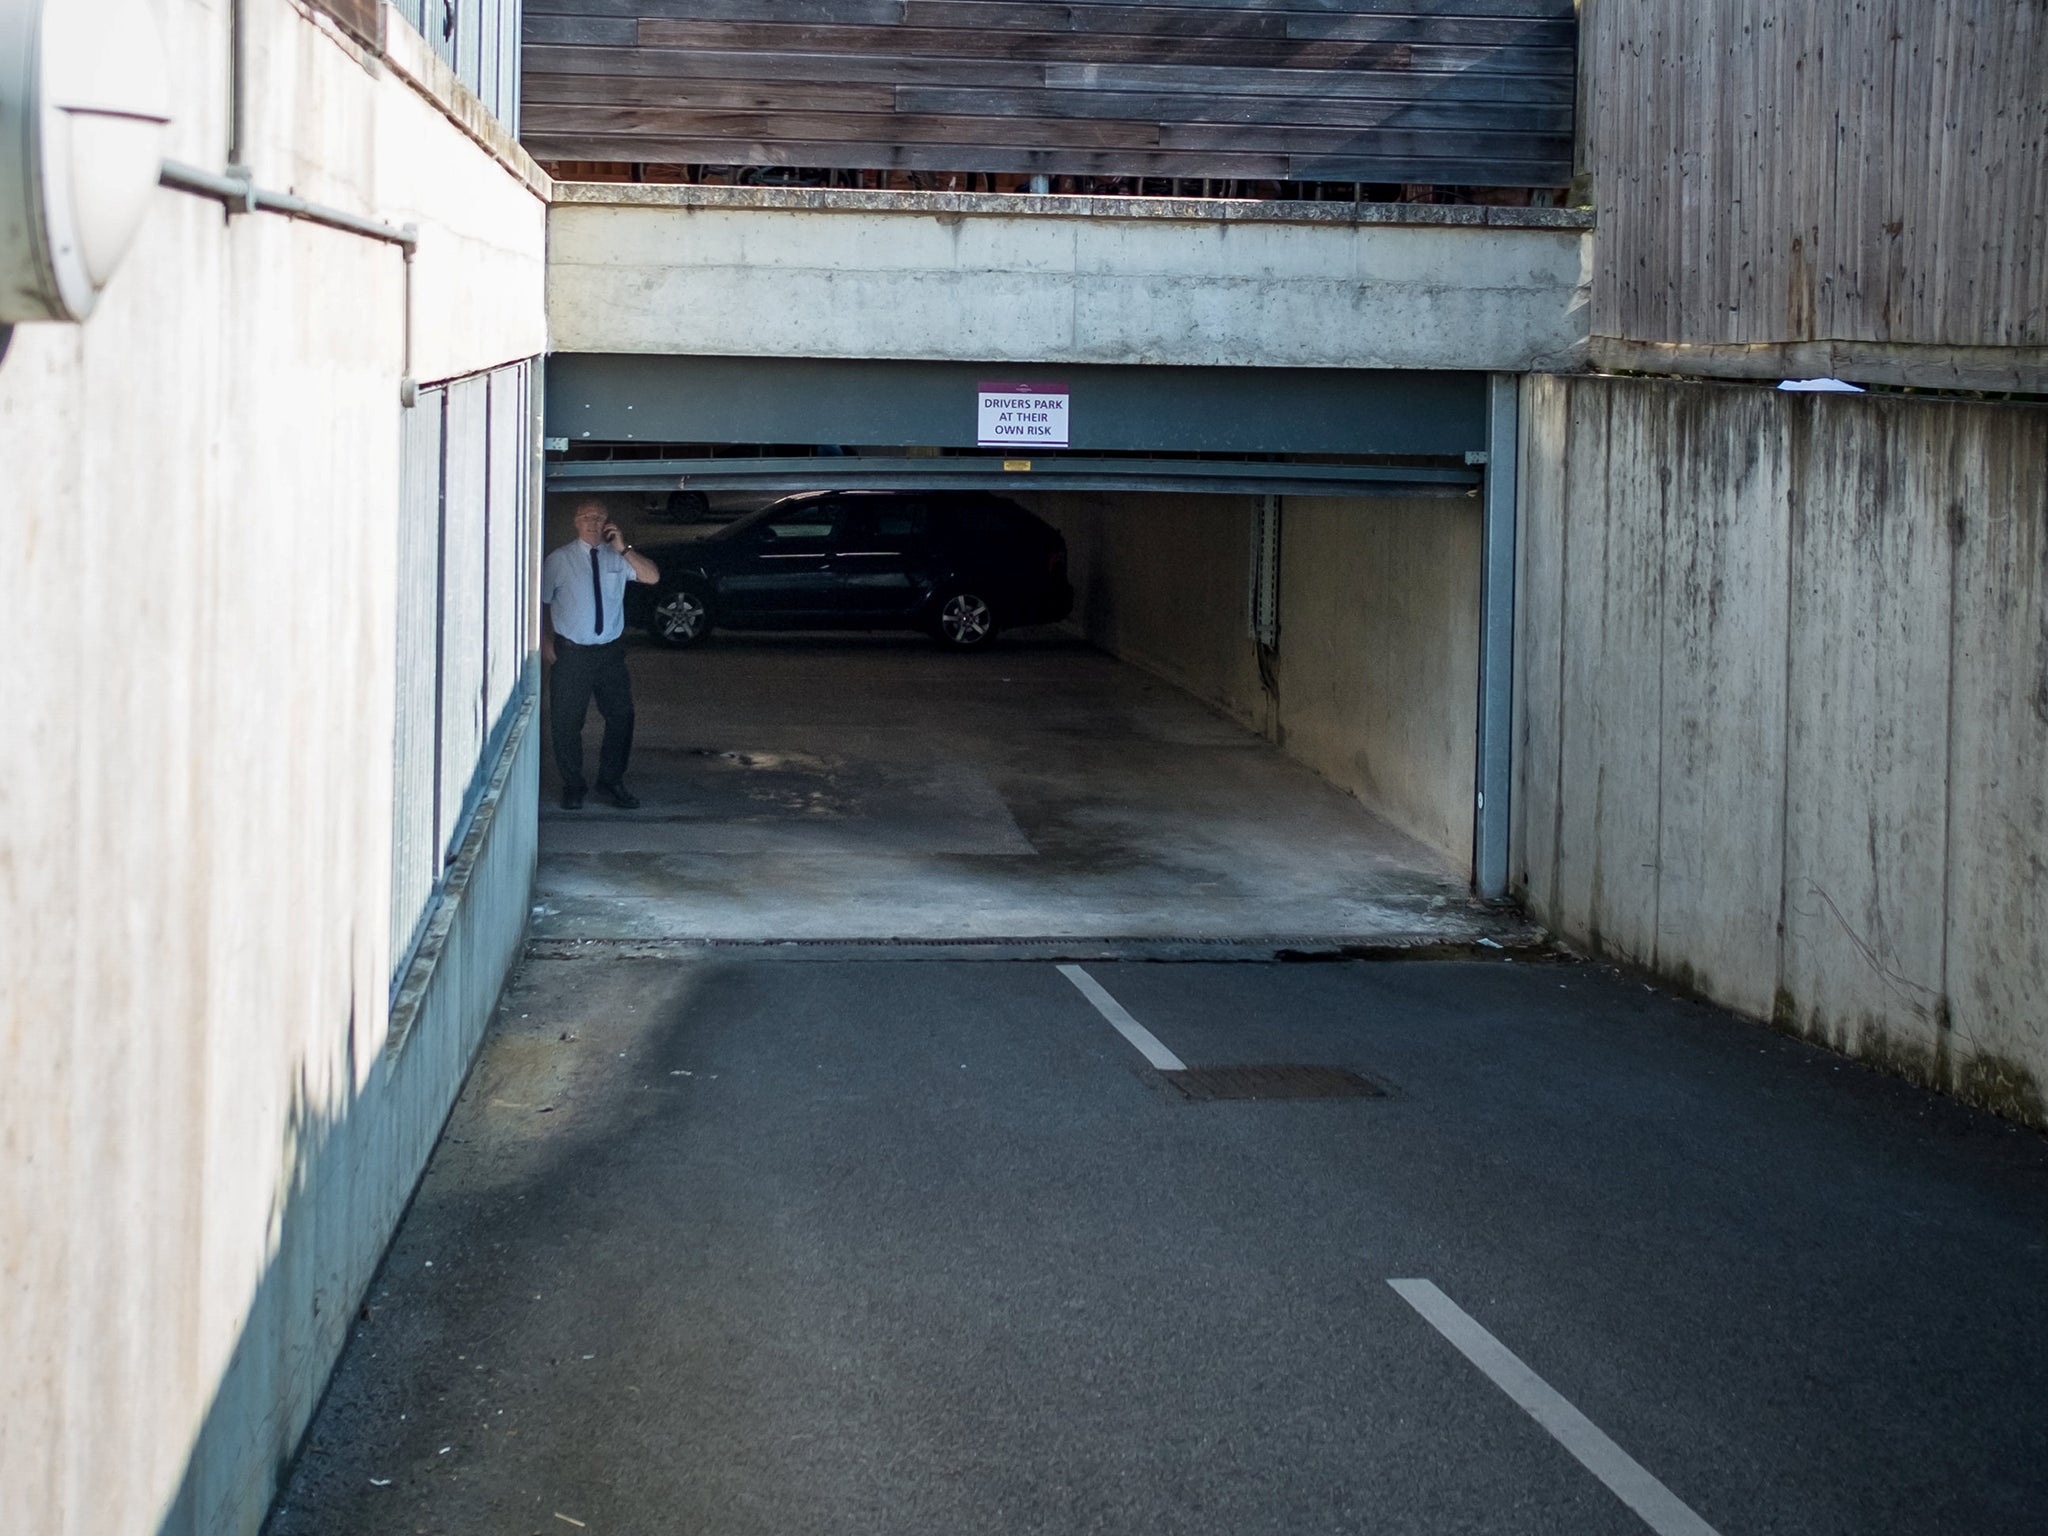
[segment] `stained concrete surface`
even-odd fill
[[[913,359],[931,362],[1508,370],[1574,366],[1586,347],[1589,231],[1580,212],[1460,208],[1449,218],[1298,202],[1007,197],[998,195],[720,189],[584,184],[564,198],[560,184],[549,217],[548,324],[556,349],[592,354]],[[643,396],[636,431],[661,431]],[[1371,302],[1360,302],[1360,274],[1371,273]]]
[[[1465,867],[1471,864],[1480,614],[1481,522],[1478,501],[1429,497],[1284,497],[1279,502],[1278,646],[1263,658],[1247,621],[1257,497],[1067,492],[1019,496],[1024,505],[1057,527],[1068,541],[1078,626],[1093,645],[1161,675],[1284,747],[1286,754],[1372,806],[1376,815]]]
[[[2048,409],[2035,405],[1945,402],[1892,395],[1807,395],[1675,380],[1531,377],[1525,385],[1527,454],[1519,538],[1515,887],[1533,915],[1560,936],[2034,1124],[2048,1128],[2048,774],[2048,624]]]
[[[1341,1064],[1388,1086],[1384,1100],[1281,1104],[1182,1103],[1050,964],[799,961],[703,950],[680,960],[531,960],[518,975],[288,1486],[270,1536],[525,1533],[896,1536],[1109,1532],[1639,1536],[1641,1523],[1388,1290],[1388,1278],[1430,1278],[1725,1536],[2003,1536],[2037,1532],[2048,1491],[2048,1330],[2048,1144],[1818,1050],[1587,966],[1506,963],[1095,965],[1092,974],[1188,1062]]]
[[[919,636],[721,636],[681,653],[637,642],[630,651],[639,727],[629,779],[643,806],[559,811],[552,766],[545,784],[534,932],[538,939],[913,939],[1060,936],[1212,939],[1311,936],[1457,942],[1513,929],[1511,922],[1470,901],[1466,875],[1279,751],[1171,686],[1052,631],[1019,632],[985,655],[949,655]]]

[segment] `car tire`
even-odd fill
[[[685,585],[658,594],[647,623],[648,631],[657,642],[673,648],[684,648],[701,642],[712,630],[712,617],[707,594],[700,588]]]
[[[982,649],[994,642],[998,629],[994,605],[978,590],[971,587],[955,587],[942,592],[932,611],[931,634],[948,650],[969,651]]]

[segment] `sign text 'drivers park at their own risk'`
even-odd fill
[[[1064,384],[989,382],[978,385],[978,445],[984,447],[1019,447],[1064,448],[1069,445],[1069,392]]]

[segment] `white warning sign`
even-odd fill
[[[990,382],[979,384],[978,445],[984,447],[1066,448],[1069,444],[1069,391],[1064,384]]]

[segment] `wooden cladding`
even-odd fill
[[[2048,3],[2030,0],[1598,0],[1587,21],[1589,148],[1598,212],[1594,336],[1739,356],[1739,348],[1814,343],[1960,348],[2048,347]],[[1901,376],[1862,350],[1861,379]],[[1722,371],[1675,355],[1660,364],[1674,371]]]
[[[1577,21],[1572,0],[1163,0],[1159,3],[1047,3],[1043,0],[528,0],[524,31],[523,140],[539,160],[945,171],[1563,186],[1572,172]]]

